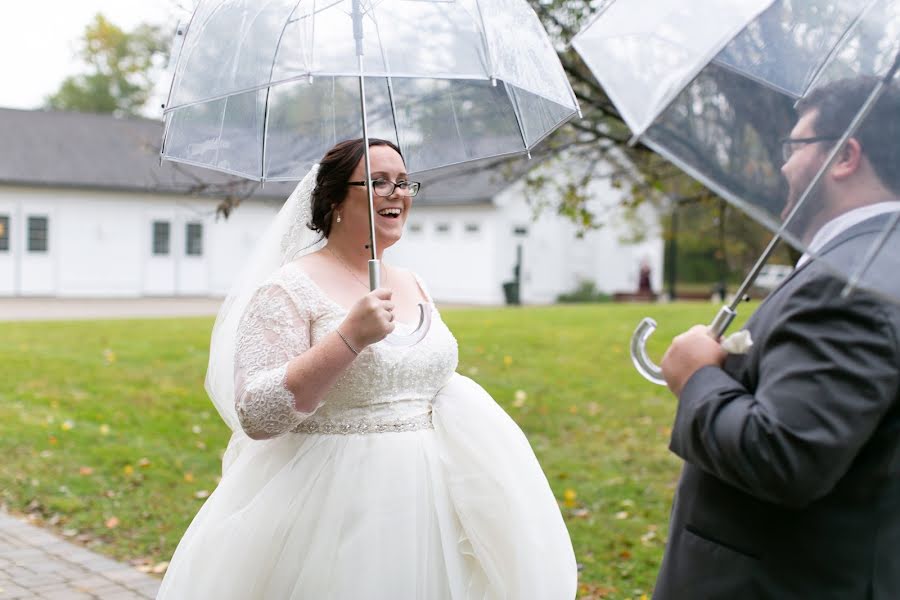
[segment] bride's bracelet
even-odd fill
[[[357,356],[359,355],[359,351],[353,347],[343,334],[339,329],[335,329],[335,330],[346,346]]]

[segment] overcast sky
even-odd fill
[[[190,15],[183,7],[193,7],[193,0],[4,0],[2,4],[3,12],[0,22],[0,69],[3,79],[0,89],[0,107],[31,109],[40,107],[46,97],[56,91],[65,77],[84,71],[77,57],[78,42],[88,24],[98,12],[126,31],[143,22],[162,25],[165,31],[174,31],[179,20],[187,20]],[[148,116],[160,116],[159,105],[165,98],[151,101]],[[156,94],[164,96],[162,81]]]

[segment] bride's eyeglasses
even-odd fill
[[[374,193],[381,197],[389,197],[394,193],[395,189],[400,189],[400,192],[411,197],[415,197],[419,191],[421,184],[418,182],[414,182],[402,180],[396,183],[385,179],[377,179],[372,181],[373,189]],[[351,181],[347,185],[358,186],[366,186],[366,181]]]

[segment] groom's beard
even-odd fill
[[[805,245],[809,243],[822,224],[817,218],[824,208],[824,200],[820,185],[817,185],[809,194],[803,203],[796,211],[785,229],[786,233],[791,237],[801,242]],[[782,215],[782,219],[786,219],[790,211],[794,209],[794,205],[799,198],[795,197],[794,190],[791,190],[788,202]],[[798,193],[802,194],[806,190],[802,190]]]

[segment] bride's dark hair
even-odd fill
[[[340,142],[327,151],[321,160],[316,180],[316,186],[312,194],[312,213],[308,228],[320,232],[327,238],[330,233],[333,212],[344,200],[347,194],[349,178],[364,154],[363,140],[359,138]],[[376,138],[369,138],[369,147],[388,146],[402,156],[399,148],[392,142]]]

